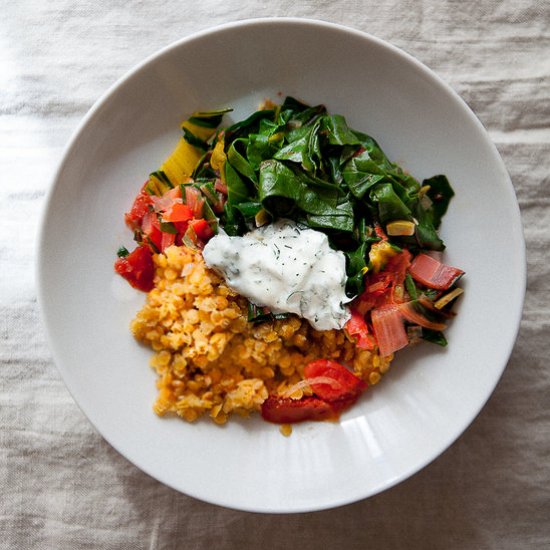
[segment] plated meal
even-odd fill
[[[94,105],[68,144],[47,197],[40,231],[36,280],[47,337],[56,364],[73,398],[97,430],[115,449],[144,472],[180,492],[211,503],[246,511],[272,513],[308,512],[343,505],[380,493],[424,468],[460,436],[487,402],[506,366],[519,328],[525,287],[525,252],[519,208],[507,170],[481,123],[458,95],[429,69],[395,46],[356,30],[322,21],[271,18],[233,22],[185,37],[146,60],[119,81]],[[468,272],[459,282],[465,293],[453,302],[457,273],[447,263]],[[119,270],[144,292],[134,290],[112,267],[121,244]],[[329,108],[312,108],[278,94],[282,92]],[[295,271],[283,267],[300,253],[304,258]],[[262,277],[238,277],[251,272],[257,259]],[[231,106],[232,113],[195,113]],[[312,417],[339,421],[289,421]],[[261,104],[268,97],[282,105]]]
[[[230,109],[195,113],[182,123],[182,135],[175,148],[160,167],[149,175],[125,216],[126,225],[134,232],[135,250],[120,247],[114,269],[134,287],[147,293],[146,302],[130,325],[135,338],[155,350],[150,364],[157,372],[158,396],[153,408],[158,415],[175,414],[191,422],[205,414],[221,425],[234,413],[246,416],[258,410],[265,420],[283,425],[283,433],[290,433],[289,424],[300,421],[333,419],[352,406],[367,388],[378,383],[398,350],[425,340],[445,347],[444,331],[461,288],[456,285],[464,272],[442,262],[443,243],[437,231],[454,193],[445,175],[437,175],[420,182],[389,159],[373,138],[348,126],[343,116],[329,113],[323,105],[309,106],[289,96],[280,105],[267,101],[247,118],[225,127],[222,118]]]

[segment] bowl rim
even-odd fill
[[[37,247],[35,267],[34,271],[40,315],[48,346],[57,369],[66,387],[77,405],[94,428],[117,452],[147,475],[177,491],[211,504],[243,511],[280,514],[309,512],[334,508],[369,498],[389,489],[416,474],[444,453],[458,439],[477,417],[493,393],[508,363],[519,332],[525,298],[527,274],[525,238],[519,205],[511,179],[503,161],[487,130],[468,105],[448,83],[420,61],[404,50],[383,39],[353,27],[320,19],[295,17],[259,17],[238,20],[206,28],[190,34],[163,47],[136,64],[116,80],[94,103],[76,126],[60,157],[53,175],[41,210],[36,240]],[[268,508],[262,509],[233,504],[225,499],[213,500],[196,493],[184,491],[168,478],[140,464],[120,450],[119,445],[101,431],[88,413],[87,408],[75,397],[70,369],[65,368],[58,352],[58,346],[52,337],[49,325],[45,297],[47,293],[43,276],[48,260],[45,252],[48,215],[52,207],[54,193],[65,166],[69,162],[74,149],[88,125],[117,91],[138,73],[161,58],[187,44],[224,31],[245,27],[269,25],[307,26],[333,30],[353,35],[379,47],[385,48],[404,61],[410,64],[459,104],[463,113],[477,128],[478,132],[493,151],[496,160],[502,168],[502,191],[508,194],[507,198],[515,211],[513,231],[519,231],[519,245],[517,266],[519,279],[516,289],[517,310],[509,322],[514,325],[513,336],[505,345],[504,361],[488,393],[473,411],[467,423],[459,429],[438,452],[384,483],[372,491],[364,491],[363,496],[338,499],[317,506]]]

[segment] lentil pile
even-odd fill
[[[158,374],[157,385],[159,392],[153,408],[158,415],[176,414],[189,422],[207,413],[217,424],[224,424],[232,413],[246,416],[259,409],[269,394],[288,394],[288,389],[303,379],[303,367],[318,358],[337,360],[353,368],[355,374],[371,385],[376,384],[388,369],[392,356],[381,358],[377,353],[357,348],[346,336],[343,330],[316,331],[306,321],[294,316],[281,320],[254,324],[247,322],[247,301],[232,291],[216,273],[206,267],[200,252],[183,246],[170,246],[163,253],[154,255],[155,271],[154,289],[148,293],[146,303],[130,325],[136,339],[150,346],[155,351],[150,363]],[[291,398],[299,399],[309,391],[307,387],[292,392]]]

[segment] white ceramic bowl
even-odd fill
[[[295,19],[259,19],[229,24],[185,38],[145,61],[114,85],[88,113],[68,146],[48,198],[41,231],[38,274],[39,295],[52,352],[63,377],[77,403],[107,441],[142,470],[171,487],[205,501],[244,510],[266,512],[292,512],[322,509],[362,499],[388,488],[419,470],[445,450],[473,420],[492,392],[508,360],[520,321],[525,285],[524,243],[518,207],[509,177],[484,128],[461,99],[425,66],[395,47],[361,32],[324,22]],[[290,439],[282,436],[277,428],[257,417],[219,427],[206,420],[194,424],[156,417],[150,409],[155,396],[154,374],[148,366],[150,351],[135,343],[127,326],[145,298],[114,275],[112,265],[118,245],[132,243],[122,217],[147,174],[159,165],[179,137],[179,122],[193,111],[234,106],[234,121],[252,112],[263,98],[279,99],[280,95],[292,95],[311,103],[325,103],[331,112],[344,114],[351,126],[375,136],[389,156],[419,178],[445,173],[457,192],[441,228],[448,247],[445,260],[466,270],[459,313],[448,332],[448,349],[425,345],[399,354],[389,375],[338,422],[297,424]]]

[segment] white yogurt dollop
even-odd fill
[[[258,306],[267,306],[274,313],[294,313],[308,320],[316,330],[341,329],[352,315],[344,304],[350,301],[345,294],[346,273],[344,253],[330,248],[326,235],[318,231],[303,228],[289,220],[280,220],[250,232],[241,237],[232,237],[221,234],[214,236],[203,249],[203,256],[206,264],[220,273],[231,288]]]

